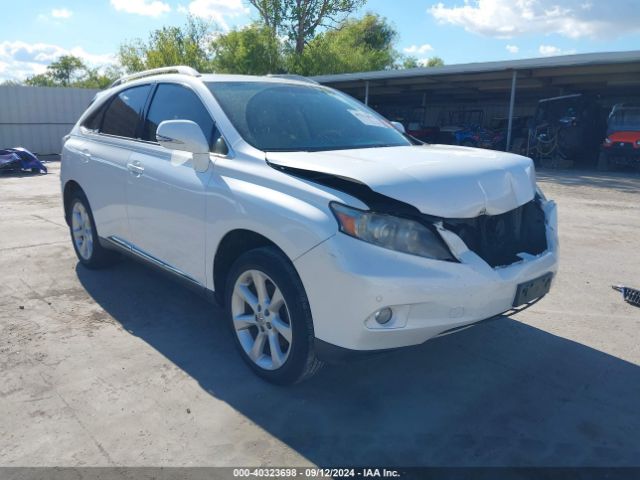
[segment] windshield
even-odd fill
[[[583,103],[582,97],[570,97],[556,100],[543,101],[539,103],[536,115],[536,122],[538,125],[544,123],[557,123],[567,119],[573,119],[577,117]]]
[[[412,145],[407,139],[381,116],[347,96],[319,86],[263,82],[209,82],[207,85],[228,117],[240,134],[249,144],[263,151],[313,151]]]
[[[614,111],[612,115],[610,116],[608,129],[611,131],[640,131],[640,108],[622,108]]]

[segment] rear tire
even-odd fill
[[[263,247],[246,252],[232,265],[227,279],[225,291],[225,312],[234,340],[243,359],[258,376],[272,383],[283,385],[298,383],[314,375],[324,364],[315,356],[313,322],[308,300],[301,281],[292,263],[276,247]]]
[[[610,167],[609,168],[609,163],[607,155],[603,152],[600,152],[599,154],[597,167],[598,171],[600,171],[604,172],[609,171]]]
[[[69,224],[72,243],[77,256],[80,262],[89,269],[97,269],[106,267],[116,263],[119,259],[119,255],[115,252],[106,249],[100,245],[93,215],[85,195],[81,192],[75,192],[69,203]]]

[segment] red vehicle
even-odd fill
[[[601,147],[598,164],[599,170],[605,171],[616,166],[633,166],[640,170],[640,106],[634,106],[622,104],[618,104],[613,107],[608,119],[607,135]]]

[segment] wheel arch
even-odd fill
[[[226,279],[232,265],[243,254],[251,250],[267,246],[272,246],[278,250],[293,264],[292,260],[275,242],[263,235],[254,231],[247,229],[238,228],[227,232],[221,240],[216,250],[213,261],[213,280],[216,299],[220,305],[224,305]]]
[[[63,191],[63,202],[64,214],[65,220],[68,226],[70,223],[70,203],[75,193],[81,193],[86,196],[83,190],[79,184],[74,180],[68,180],[65,184]]]

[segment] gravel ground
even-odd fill
[[[76,261],[62,213],[58,183],[59,164],[51,163],[49,176],[0,176],[0,466],[110,466],[367,465],[395,465],[640,466],[640,309],[625,304],[609,285],[621,282],[640,287],[640,177],[635,174],[613,174],[544,172],[539,175],[544,192],[560,204],[561,268],[553,291],[534,307],[514,317],[501,319],[396,354],[325,369],[310,382],[285,389],[265,384],[250,373],[234,350],[218,309],[171,280],[129,260],[99,273],[83,269]]]

